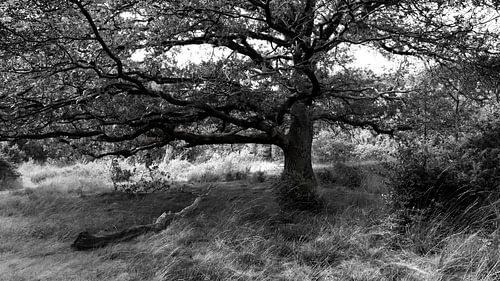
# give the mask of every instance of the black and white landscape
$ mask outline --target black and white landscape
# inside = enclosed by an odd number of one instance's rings
[[[497,1],[385,0],[5,0],[0,2],[0,280],[360,280],[500,280],[500,10]]]

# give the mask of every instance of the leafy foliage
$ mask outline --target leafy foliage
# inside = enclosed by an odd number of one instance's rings
[[[128,193],[151,192],[168,189],[171,185],[170,175],[164,171],[156,164],[148,165],[145,170],[139,170],[135,168],[131,170],[121,167],[117,159],[113,159],[110,168],[111,178],[115,190],[121,190]]]
[[[483,125],[489,129],[475,137],[470,138],[464,145],[454,149],[429,151],[413,147],[402,151],[400,158],[400,165],[393,181],[394,191],[393,201],[399,213],[402,226],[423,221],[429,221],[433,217],[446,218],[445,226],[456,230],[467,229],[477,229],[483,227],[492,227],[498,223],[498,206],[500,198],[500,123],[496,123]]]
[[[336,126],[368,128],[379,133],[392,134],[396,131],[409,129],[408,120],[400,111],[406,107],[402,94],[415,92],[400,72],[377,74],[349,65],[352,47],[358,45],[379,50],[388,56],[393,54],[429,58],[441,64],[469,63],[480,54],[491,57],[500,40],[489,28],[493,18],[484,21],[484,9],[498,16],[498,11],[479,1],[408,1],[350,0],[346,1],[304,0],[263,1],[203,0],[181,1],[139,0],[110,1],[50,0],[2,1],[0,5],[0,98],[0,140],[54,139],[98,157],[109,155],[131,156],[140,152],[179,142],[192,146],[212,144],[237,144],[252,143],[277,146],[285,151],[285,162],[305,163],[305,165],[285,165],[285,172],[314,183],[310,151],[314,124],[320,121]],[[319,156],[337,158],[350,148],[337,144],[338,153]],[[194,56],[190,50],[192,46],[203,54]],[[291,187],[291,191],[309,186],[299,184]],[[451,16],[464,13],[470,16]]]
[[[296,104],[306,104],[315,121],[319,120],[356,127],[367,127],[379,132],[392,133],[399,125],[398,109],[404,105],[399,96],[409,90],[399,73],[376,74],[349,66],[352,61],[349,52],[353,45],[377,47],[387,54],[415,55],[428,56],[443,62],[458,60],[495,46],[495,34],[483,32],[489,22],[482,22],[482,13],[474,11],[469,18],[440,16],[465,9],[462,1],[361,1],[281,1],[274,3],[257,0],[247,1],[122,1],[115,3],[105,0],[87,2],[78,0],[41,2],[32,0],[4,1],[0,7],[0,33],[4,39],[0,45],[2,83],[0,90],[3,106],[0,139],[8,140],[26,138],[59,138],[74,145],[86,146],[75,140],[81,138],[93,141],[87,149],[112,151],[123,156],[181,140],[193,145],[233,143],[257,143],[283,146],[290,121],[290,110]],[[188,47],[195,45],[208,54],[206,59],[182,61],[181,57],[190,56]],[[114,144],[103,149],[94,142],[108,142]]]
[[[358,167],[347,165],[343,163],[335,163],[333,167],[321,170],[316,173],[319,181],[327,187],[332,185],[343,186],[353,189],[360,186],[362,179],[362,175],[361,171]]]
[[[0,154],[0,190],[15,188],[16,187],[15,182],[18,178],[20,175],[16,170],[15,166],[10,163]]]
[[[322,163],[331,162],[344,162],[352,158],[353,154],[354,145],[350,143],[338,138],[337,134],[330,131],[325,130],[321,130],[316,137],[313,142],[313,156],[315,160]]]

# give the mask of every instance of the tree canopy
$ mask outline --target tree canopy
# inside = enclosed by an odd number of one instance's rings
[[[376,48],[385,54],[425,58],[435,64],[447,65],[491,60],[497,56],[498,46],[496,20],[498,16],[495,5],[486,1],[346,0],[218,0],[164,1],[148,0],[94,1],[72,0],[13,0],[0,3],[0,75],[3,81],[0,89],[0,140],[57,138],[72,144],[103,142],[114,144],[113,150],[101,154],[113,153],[125,155],[179,141],[192,145],[234,143],[278,144],[285,152],[285,170],[295,171],[307,178],[311,178],[310,149],[314,122],[319,121],[373,129],[379,133],[388,133],[409,128],[407,120],[400,116],[400,110],[404,105],[403,94],[416,92],[401,77],[402,73],[376,74],[349,67],[349,49],[358,45]],[[213,56],[203,58],[201,63],[184,63],[180,61],[190,45],[213,51]]]

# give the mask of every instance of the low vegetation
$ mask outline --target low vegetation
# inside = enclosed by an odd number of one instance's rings
[[[19,176],[19,174],[14,166],[0,155],[0,191],[4,190],[15,189],[20,187]]]
[[[328,167],[322,164],[316,168],[321,184],[320,192],[325,204],[319,212],[281,212],[274,198],[272,187],[276,180],[271,163],[253,161],[247,156],[228,153],[227,157],[217,156],[201,165],[179,159],[158,163],[176,181],[169,188],[151,193],[139,193],[113,192],[109,161],[82,163],[63,167],[25,163],[19,169],[25,178],[34,182],[32,187],[5,192],[0,195],[0,238],[2,242],[0,250],[0,280],[476,280],[498,280],[500,269],[498,253],[500,238],[485,232],[463,229],[459,232],[444,232],[445,218],[435,217],[432,223],[408,224],[403,229],[393,211],[387,166],[376,161],[354,162]],[[86,252],[76,252],[69,246],[81,231],[95,233],[117,231],[134,225],[151,223],[164,211],[178,211],[191,203],[196,193],[210,185],[216,186],[194,213],[187,217],[176,220],[164,231],[143,235],[133,240]],[[242,177],[227,177],[226,170],[212,169],[244,158],[249,161],[238,161],[229,171],[240,171],[246,175]],[[120,160],[122,168],[137,171],[147,169],[142,165]],[[214,173],[214,177],[187,178],[194,171],[199,175],[210,172]],[[262,171],[263,182],[254,179]],[[339,169],[344,172],[335,174]]]
[[[350,280],[381,280],[500,281],[500,106],[499,83],[500,9],[497,1],[400,1],[354,0],[333,1],[289,0],[205,1],[11,0],[0,2],[0,276],[0,281],[43,280]]]

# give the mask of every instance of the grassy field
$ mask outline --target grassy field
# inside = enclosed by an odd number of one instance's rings
[[[327,203],[322,213],[280,213],[273,200],[272,179],[261,182],[251,177],[236,181],[220,181],[225,177],[221,175],[216,182],[199,182],[185,187],[138,196],[112,192],[111,184],[102,165],[89,163],[70,167],[40,166],[21,166],[25,182],[32,182],[31,187],[20,190],[2,191],[0,197],[0,280],[235,280],[498,280],[500,270],[498,240],[482,237],[479,233],[457,234],[445,237],[438,243],[439,247],[422,252],[417,236],[424,240],[429,229],[413,229],[403,235],[394,231],[386,204],[387,188],[384,183],[384,177],[374,170],[377,165],[365,165],[360,168],[362,175],[358,188],[347,187],[337,180],[335,184],[324,182],[321,192]],[[93,232],[119,230],[133,225],[150,223],[165,210],[178,211],[192,202],[195,193],[203,190],[209,185],[216,186],[193,214],[175,221],[165,231],[143,235],[131,241],[91,251],[77,252],[69,247],[79,232],[86,230]],[[323,179],[336,177],[318,169]]]

